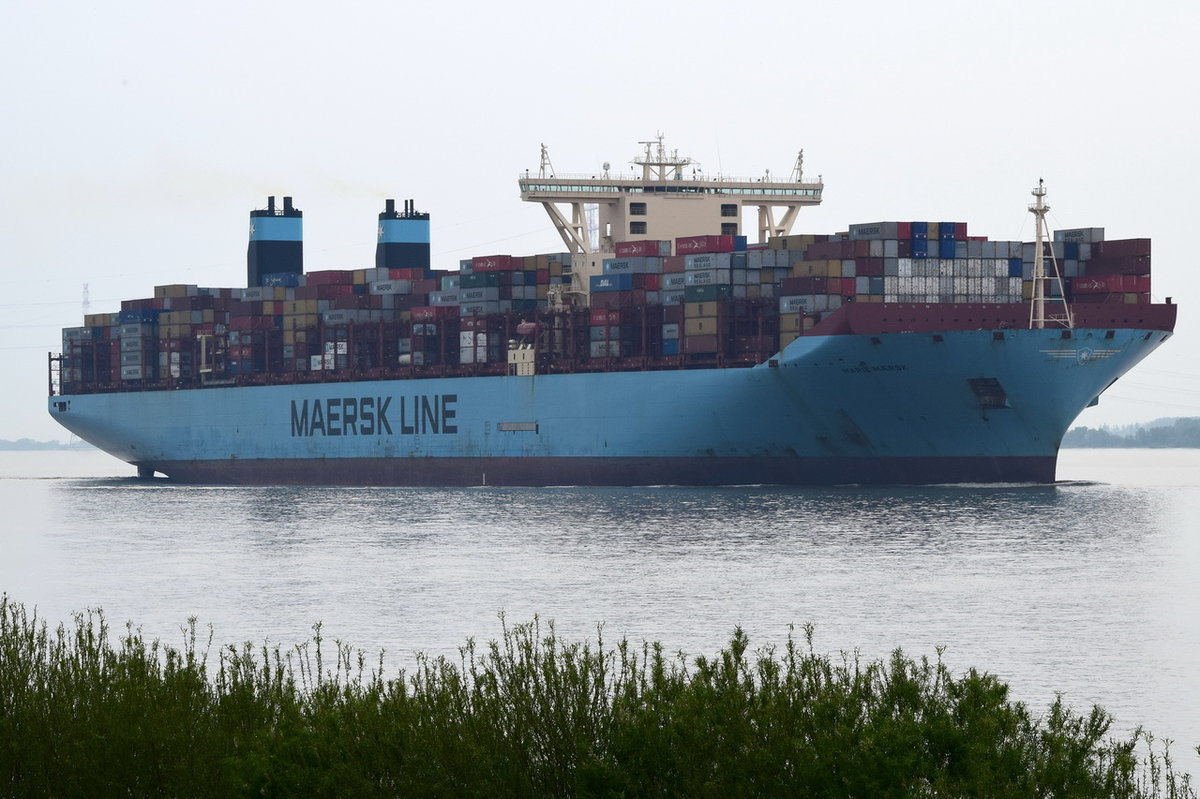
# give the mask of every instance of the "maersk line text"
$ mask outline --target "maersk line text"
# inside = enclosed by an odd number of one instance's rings
[[[365,436],[392,435],[394,431],[389,414],[392,397],[367,396],[291,401],[291,436],[296,437],[327,436]],[[416,395],[397,398],[399,407],[398,429],[401,435],[457,433],[456,394]]]

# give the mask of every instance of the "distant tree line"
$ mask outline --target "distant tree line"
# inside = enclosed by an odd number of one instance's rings
[[[1200,448],[1200,416],[1187,418],[1164,419],[1145,425],[1135,425],[1114,429],[1106,427],[1096,428],[1080,427],[1068,431],[1061,446],[1076,448]]]
[[[77,439],[67,443],[56,441],[39,441],[26,438],[22,438],[15,441],[0,439],[0,451],[27,451],[60,450],[91,449],[91,445]]]

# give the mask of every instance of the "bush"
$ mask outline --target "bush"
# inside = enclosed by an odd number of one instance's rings
[[[567,643],[538,621],[502,628],[501,638],[480,649],[468,640],[457,662],[419,657],[411,674],[385,680],[381,658],[369,668],[364,654],[336,641],[331,652],[316,625],[313,640],[289,650],[228,646],[217,651],[214,676],[207,671],[211,642],[198,652],[194,619],[187,626],[182,650],[147,641],[129,624],[113,645],[103,613],[89,610],[54,632],[5,596],[0,601],[0,793],[7,795],[340,796],[814,796],[1195,797],[1188,776],[1174,772],[1168,749],[1140,730],[1127,739],[1110,738],[1111,718],[1098,707],[1080,716],[1056,700],[1040,718],[1009,698],[1007,685],[973,668],[956,679],[941,658],[913,660],[897,650],[887,661],[863,663],[855,655],[832,659],[813,650],[813,631],[755,651],[740,628],[715,658],[666,656],[661,645],[595,642]]]

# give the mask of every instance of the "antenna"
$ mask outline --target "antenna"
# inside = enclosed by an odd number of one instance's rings
[[[85,317],[90,314],[90,302],[89,285],[84,282],[82,290],[82,313]]]
[[[540,178],[554,177],[554,170],[549,157],[547,146],[542,142],[541,147],[539,174]]]
[[[803,182],[803,168],[804,152],[802,148],[798,154],[792,174],[792,182],[801,183]]]

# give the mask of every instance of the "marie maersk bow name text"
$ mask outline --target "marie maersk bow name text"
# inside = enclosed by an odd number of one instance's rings
[[[396,398],[396,408],[392,407],[393,397],[372,396],[331,398],[311,400],[292,400],[290,410],[292,437],[333,436],[373,436],[398,434],[454,434],[458,432],[456,403],[458,399],[456,393],[435,395],[415,395]]]

